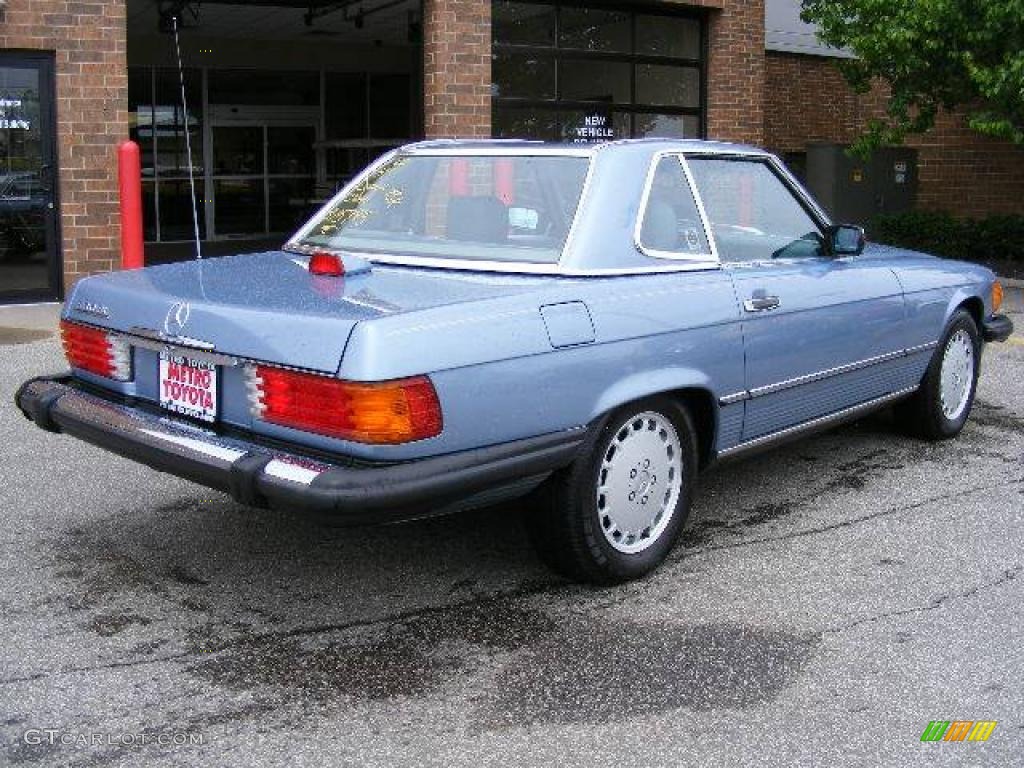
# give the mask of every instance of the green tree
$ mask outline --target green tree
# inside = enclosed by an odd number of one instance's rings
[[[802,19],[819,27],[821,39],[827,44],[851,51],[857,58],[840,62],[843,73],[856,92],[867,92],[876,78],[886,82],[891,90],[885,117],[871,120],[865,133],[854,146],[863,155],[884,144],[901,142],[907,134],[924,132],[933,126],[939,108],[965,110],[968,124],[976,131],[1024,145],[1024,0],[803,0]]]

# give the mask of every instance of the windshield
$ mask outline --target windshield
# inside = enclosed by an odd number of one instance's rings
[[[398,155],[360,180],[341,198],[320,212],[298,244],[371,254],[401,255],[476,261],[523,262],[552,264],[558,261],[578,205],[589,164],[588,157],[543,155],[537,156]]]

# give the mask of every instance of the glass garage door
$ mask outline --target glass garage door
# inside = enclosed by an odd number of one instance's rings
[[[699,138],[704,135],[705,34],[703,16],[698,12],[667,8],[638,9],[629,3],[537,2],[530,0],[495,0],[493,4],[493,132],[497,137],[586,142],[645,136]]]

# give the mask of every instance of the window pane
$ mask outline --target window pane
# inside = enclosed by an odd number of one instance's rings
[[[408,138],[411,134],[411,89],[409,76],[404,74],[372,74],[370,78],[370,135],[374,138]]]
[[[628,12],[611,11],[565,6],[561,11],[559,34],[559,45],[564,48],[598,51],[630,52],[631,42],[630,16]]]
[[[251,175],[263,173],[263,128],[258,126],[220,126],[212,128],[213,155],[213,174],[218,175]]]
[[[549,99],[555,97],[555,61],[551,58],[542,58],[516,53],[499,53],[494,55],[492,75],[497,97],[518,97],[538,99]]]
[[[298,126],[294,127],[267,127],[267,155],[270,174],[311,175],[315,173],[315,155],[313,146],[315,142],[315,129],[311,126]]]
[[[639,138],[646,137],[675,138],[700,138],[700,119],[694,115],[645,114],[634,115],[634,136]]]
[[[640,243],[648,249],[694,256],[707,255],[710,251],[694,198],[681,165],[677,157],[669,156],[659,160],[645,208],[641,228]]]
[[[700,57],[700,20],[668,16],[641,14],[636,17],[637,30],[636,34],[637,46],[637,54],[656,55],[696,59]]]
[[[215,180],[215,227],[218,235],[241,234],[255,234],[264,232],[264,179],[244,179],[240,180]]]
[[[185,129],[186,120],[182,109],[179,76],[176,69],[157,69],[155,80],[156,91],[155,95],[154,122],[157,172],[162,176],[187,176],[189,167],[186,150]],[[188,109],[187,121],[191,143],[193,172],[197,174],[202,174],[202,156],[203,148],[201,74],[200,70],[185,70],[185,86]]]
[[[332,73],[325,74],[325,115],[327,139],[340,139],[365,138],[368,134],[368,126],[366,74]]]
[[[555,13],[554,6],[498,0],[492,6],[492,18],[493,40],[499,44],[521,44],[543,46],[554,46]]]
[[[508,107],[500,106],[493,110],[493,132],[495,137],[502,138],[519,138],[552,141],[556,140],[557,113],[553,110]]]
[[[158,184],[161,241],[182,240],[191,240],[194,236],[190,189],[188,180],[161,180]],[[201,178],[196,178],[197,211],[199,222],[200,238],[206,238],[203,200],[204,196],[204,185]]]
[[[699,68],[641,64],[636,69],[637,102],[646,105],[660,105],[696,108],[700,106],[700,75]]]
[[[394,158],[350,188],[348,193],[316,218],[304,244],[373,253],[401,254],[441,259],[484,260],[554,264],[558,259],[578,203],[590,161],[581,157],[479,156],[407,156]]]
[[[128,89],[130,138],[139,145],[143,178],[153,178],[155,165],[154,144],[152,76],[152,69],[148,67],[130,67],[128,71]]]
[[[208,76],[209,100],[211,104],[267,105],[301,105],[314,106],[319,104],[319,74],[315,72],[293,71],[240,70],[211,70]]]
[[[630,65],[626,63],[597,61],[560,60],[559,67],[560,98],[570,100],[600,101],[620,103],[628,103],[631,99],[631,78]]]
[[[818,227],[793,194],[764,162],[691,158],[689,163],[711,224],[722,259],[730,261],[749,261],[785,257],[821,256]]]

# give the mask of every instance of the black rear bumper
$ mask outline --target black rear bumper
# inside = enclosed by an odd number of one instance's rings
[[[355,524],[413,517],[531,478],[539,479],[571,463],[586,432],[580,428],[462,452],[390,464],[373,464],[342,457],[321,458],[304,455],[298,446],[280,448],[256,442],[254,438],[228,436],[83,390],[69,375],[28,380],[19,389],[14,400],[21,411],[43,429],[65,433],[151,467],[231,494],[239,502],[253,506],[270,506],[310,511]]]
[[[1014,328],[1012,321],[1005,315],[995,314],[983,322],[982,333],[983,337],[986,342],[1004,342],[1012,335]]]

